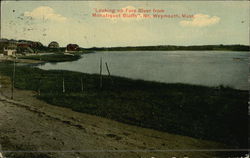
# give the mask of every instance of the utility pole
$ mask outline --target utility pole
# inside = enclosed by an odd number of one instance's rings
[[[83,82],[83,77],[81,77],[81,91],[83,92],[84,91]]]
[[[107,62],[105,62],[106,68],[109,76],[111,80],[112,84],[114,83],[110,73],[109,68]]]
[[[62,85],[63,83],[62,87],[62,89],[63,87],[62,92],[65,93],[65,87],[64,78],[63,76],[63,80]]]
[[[39,82],[38,85],[39,83],[38,88],[38,94],[40,97],[41,93],[41,83],[42,79],[43,75],[42,77],[42,71],[41,74],[39,78]],[[41,64],[39,65],[40,67],[41,70]]]
[[[40,97],[41,92],[40,91],[41,79],[42,78],[39,78],[39,82],[38,85],[39,83],[38,88],[38,94]]]
[[[15,82],[14,84],[15,80],[15,58],[13,61],[13,68],[12,81],[11,94],[11,99],[15,98],[14,97],[13,92],[14,94],[14,88]]]
[[[100,89],[102,89],[102,56],[100,59]]]

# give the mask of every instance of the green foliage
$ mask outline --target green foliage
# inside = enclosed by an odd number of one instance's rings
[[[108,76],[103,76],[103,86],[101,90],[99,87],[99,75],[93,75],[75,72],[54,70],[47,71],[25,66],[17,66],[16,73],[15,87],[17,88],[38,91],[39,88],[42,94],[37,97],[51,104],[66,107],[81,112],[104,117],[126,123],[154,129],[197,138],[219,141],[235,147],[247,148],[247,144],[248,104],[248,92],[234,89],[222,86],[218,87],[210,87],[180,84],[169,84],[130,79],[118,77],[113,77],[114,85]],[[12,64],[1,63],[0,74],[11,76],[12,72]],[[84,91],[81,91],[81,77],[83,81]],[[63,88],[63,78],[65,85],[65,93],[62,92]]]

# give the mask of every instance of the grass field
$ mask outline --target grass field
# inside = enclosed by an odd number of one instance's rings
[[[15,88],[40,91],[42,95],[37,95],[38,98],[54,105],[70,108],[75,111],[91,114],[104,117],[126,123],[139,126],[202,139],[211,140],[224,143],[229,146],[236,148],[247,148],[247,140],[248,134],[247,130],[248,118],[247,112],[248,92],[221,86],[219,87],[210,87],[181,84],[169,84],[130,79],[112,76],[113,83],[109,76],[103,76],[103,87],[100,89],[100,76],[68,71],[51,70],[47,71],[27,66],[17,66],[15,77]],[[13,66],[11,63],[0,63],[0,74],[11,77]],[[63,79],[65,92],[63,94]]]

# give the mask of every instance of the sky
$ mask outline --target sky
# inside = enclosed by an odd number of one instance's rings
[[[75,43],[84,48],[95,47],[135,46],[170,45],[201,45],[224,44],[238,44],[249,45],[249,14],[250,1],[154,1],[1,1],[1,38],[33,40],[42,42],[44,45],[48,45],[51,41],[56,41],[63,47],[70,43]],[[129,15],[136,14],[137,18],[117,17],[112,18],[102,17],[94,17],[93,13],[104,15],[109,14],[113,15],[124,14]],[[177,15],[180,17],[168,18],[144,18],[142,14],[147,14],[151,17],[156,14],[162,16]],[[147,10],[151,10],[147,13],[139,12],[140,9]],[[152,12],[155,10],[162,10],[165,12]],[[183,13],[190,17],[182,17]],[[117,11],[122,9],[122,13]],[[114,10],[114,14],[110,13]]]

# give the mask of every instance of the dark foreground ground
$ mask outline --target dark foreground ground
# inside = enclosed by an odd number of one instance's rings
[[[36,97],[48,103],[69,108],[75,111],[91,114],[104,117],[121,122],[162,131],[191,137],[199,139],[210,140],[223,143],[229,148],[247,148],[247,139],[248,135],[247,130],[247,112],[248,92],[233,89],[225,87],[209,87],[179,84],[167,84],[137,80],[132,80],[124,78],[103,76],[102,88],[100,88],[100,76],[66,71],[46,71],[25,66],[16,66],[15,83],[15,87],[19,89],[24,89],[36,91]],[[1,75],[12,76],[13,65],[9,63],[0,63],[1,68],[0,71]]]
[[[35,98],[36,92],[24,90],[15,89],[15,94],[14,101],[9,99],[11,90],[4,83],[4,87],[0,88],[0,144],[2,145],[3,155],[8,158],[125,158],[129,157],[134,158],[170,158],[174,157],[183,158],[187,156],[190,158],[203,158],[222,157],[222,155],[229,155],[229,151],[223,152],[213,150],[224,149],[227,147],[223,144],[211,141],[207,141],[154,130],[121,123],[101,117],[75,112],[67,108],[60,107],[51,105]],[[231,155],[243,155],[239,152],[230,154]],[[7,79],[2,77],[1,82]]]

